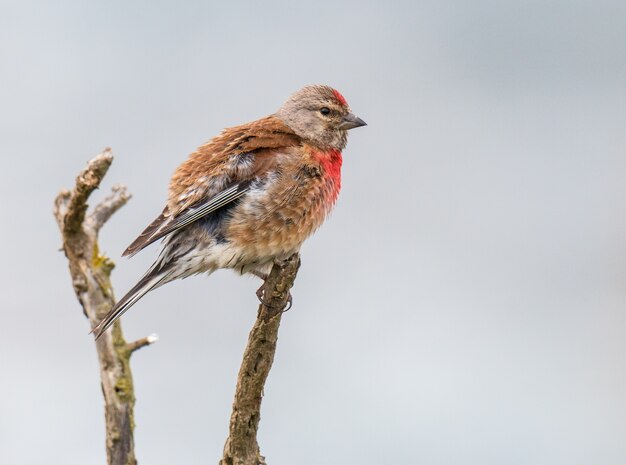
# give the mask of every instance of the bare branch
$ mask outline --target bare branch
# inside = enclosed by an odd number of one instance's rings
[[[113,159],[110,149],[105,149],[103,153],[92,159],[78,176],[73,190],[62,190],[55,200],[54,211],[63,239],[63,249],[67,257],[74,290],[92,327],[110,310],[115,302],[110,276],[115,263],[100,253],[98,245],[98,229],[128,200],[129,195],[124,188],[118,187],[86,218],[88,196],[98,188]],[[123,336],[120,324],[116,322],[111,330],[103,335],[96,344],[99,361],[101,382],[105,403],[106,439],[108,465],[136,465],[133,434],[134,424],[133,412],[135,399],[130,362],[131,352],[142,345],[139,341],[128,346]]]
[[[128,352],[132,353],[144,347],[152,344],[158,341],[158,334],[151,334],[151,335],[129,343],[127,344],[126,348]]]
[[[76,233],[82,225],[88,205],[87,201],[91,193],[98,188],[113,159],[110,148],[106,148],[102,153],[91,160],[83,171],[77,176],[75,186],[68,198],[66,193],[62,192],[57,199],[62,195],[67,199],[64,206],[66,210],[63,216],[63,234],[68,235]],[[57,201],[55,204],[59,205]]]
[[[275,264],[264,285],[264,298],[266,305],[261,303],[256,321],[250,333],[239,372],[228,437],[220,465],[265,465],[265,459],[261,456],[257,438],[261,403],[265,383],[273,362],[282,314],[289,300],[290,290],[295,280],[300,263],[300,256],[296,253],[283,262]]]
[[[95,229],[100,230],[103,225],[109,220],[111,216],[127,203],[131,196],[126,187],[120,184],[112,186],[112,192],[102,201],[96,206],[89,217],[92,222]]]

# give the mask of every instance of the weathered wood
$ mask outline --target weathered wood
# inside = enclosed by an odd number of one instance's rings
[[[273,362],[282,314],[290,299],[290,290],[295,280],[300,263],[300,255],[296,253],[283,262],[275,264],[264,285],[263,304],[260,305],[256,321],[250,333],[239,372],[229,431],[220,465],[265,465],[265,459],[260,453],[257,437],[262,397],[265,383]]]
[[[92,159],[78,176],[74,188],[70,191],[61,191],[55,200],[54,213],[62,235],[63,249],[68,260],[74,291],[92,328],[106,315],[115,302],[110,276],[114,263],[99,251],[98,234],[100,229],[112,215],[131,198],[124,186],[115,186],[110,194],[89,214],[87,201],[91,193],[98,188],[113,159],[110,149],[105,149],[101,154]],[[99,361],[102,390],[105,402],[106,442],[108,465],[136,465],[133,436],[134,422],[133,412],[135,400],[130,362],[130,357],[133,351],[155,341],[153,336],[128,344],[125,342],[119,321],[95,343]]]

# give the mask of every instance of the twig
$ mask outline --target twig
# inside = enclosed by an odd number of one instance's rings
[[[92,159],[78,176],[72,192],[65,190],[61,191],[55,200],[54,213],[62,235],[64,252],[68,260],[74,290],[93,328],[115,303],[110,276],[115,264],[98,250],[98,232],[111,215],[125,204],[130,197],[123,185],[115,187],[112,193],[99,204],[90,215],[86,216],[88,196],[98,188],[113,159],[110,149],[105,149],[101,154]],[[148,337],[127,345],[124,339],[119,321],[111,331],[104,334],[96,343],[100,369],[101,382],[105,403],[106,437],[107,460],[109,465],[136,465],[133,436],[134,422],[133,412],[135,399],[130,363],[130,357],[133,351],[154,341]]]
[[[90,216],[90,220],[93,221],[94,228],[99,231],[103,225],[107,222],[114,213],[127,203],[131,196],[126,187],[122,185],[114,185],[112,188],[112,192],[101,202],[94,208],[94,210]]]
[[[148,336],[132,342],[127,344],[126,349],[131,353],[144,347],[152,344],[158,341],[158,334],[152,334]]]
[[[300,256],[296,253],[283,262],[275,264],[264,285],[264,299],[267,305],[260,304],[258,315],[249,337],[238,376],[236,391],[230,422],[229,435],[226,441],[220,465],[265,465],[265,458],[261,456],[257,438],[257,434],[260,417],[260,410],[264,386],[273,362],[282,313],[288,302],[290,289],[296,277],[300,262]]]

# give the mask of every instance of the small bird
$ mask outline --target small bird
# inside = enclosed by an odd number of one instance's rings
[[[97,339],[124,313],[148,292],[174,280],[226,268],[266,278],[275,260],[283,260],[298,251],[303,243],[322,223],[336,202],[341,186],[342,150],[346,147],[348,130],[366,125],[364,121],[352,114],[346,100],[337,90],[325,85],[309,85],[294,93],[274,114],[249,123],[227,129],[191,154],[175,171],[170,182],[168,201],[163,211],[126,249],[122,256],[131,256],[159,239],[163,239],[161,251],[157,259],[135,286],[119,301],[92,331]]]

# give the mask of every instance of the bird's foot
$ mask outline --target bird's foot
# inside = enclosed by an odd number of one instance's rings
[[[278,308],[277,306],[273,305],[265,299],[265,282],[257,289],[256,293],[257,297],[262,305],[266,306],[266,307],[274,309]],[[293,300],[291,292],[289,292],[287,299],[287,303],[286,307],[282,311],[282,313],[286,312],[290,310],[292,306]]]

